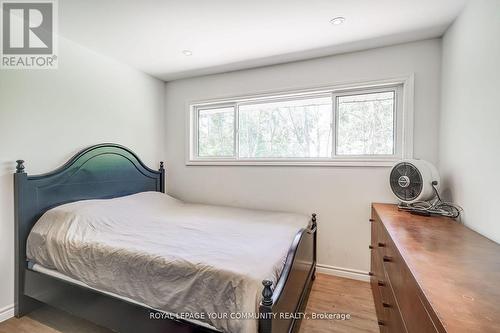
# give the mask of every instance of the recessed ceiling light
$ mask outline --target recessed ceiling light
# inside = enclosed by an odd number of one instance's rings
[[[336,25],[340,25],[344,23],[346,19],[344,18],[346,17],[336,17],[330,20],[330,22],[331,24]]]
[[[188,50],[183,50],[182,53],[186,56],[191,56],[193,54],[192,51]]]

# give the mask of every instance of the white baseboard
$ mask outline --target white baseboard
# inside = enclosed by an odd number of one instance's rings
[[[330,275],[346,278],[367,282],[369,282],[369,277],[368,272],[357,270],[344,268],[333,266],[321,264],[316,264],[317,272]]]
[[[2,322],[11,318],[14,317],[14,304],[10,305],[0,309],[0,322]]]

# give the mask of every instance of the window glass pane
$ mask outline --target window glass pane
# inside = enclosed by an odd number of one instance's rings
[[[223,108],[201,109],[198,110],[198,156],[203,157],[230,157],[234,156],[234,107],[221,107]]]
[[[239,157],[244,158],[310,158],[331,157],[331,138],[332,106],[331,95],[321,97],[315,97],[292,100],[260,103],[241,105],[239,109]]]
[[[374,93],[337,97],[337,113],[338,115],[336,151],[337,155],[390,155],[394,154],[394,117],[395,91],[390,92]]]

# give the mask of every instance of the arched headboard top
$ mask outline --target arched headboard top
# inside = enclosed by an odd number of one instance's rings
[[[113,143],[103,143],[101,144],[97,144],[83,149],[77,153],[62,166],[50,172],[38,175],[29,175],[29,180],[44,179],[54,176],[57,176],[69,169],[77,167],[81,167],[91,160],[104,155],[115,155],[127,159],[131,164],[135,165],[138,171],[145,170],[147,173],[159,175],[163,166],[163,162],[160,162],[160,170],[157,171],[152,169],[145,165],[135,153],[127,147]],[[24,160],[18,160],[16,170],[18,172],[25,172]],[[110,156],[106,156],[107,158],[103,158],[102,161],[106,161]]]
[[[83,149],[71,158],[67,163],[53,171],[39,175],[27,175],[23,161],[18,159],[16,168],[15,181],[16,198],[20,200],[23,210],[27,207],[35,206],[38,214],[49,208],[62,204],[79,200],[109,198],[121,196],[146,191],[155,191],[164,192],[164,177],[165,173],[162,162],[158,171],[152,169],[146,166],[133,151],[123,146],[111,143],[103,143]]]

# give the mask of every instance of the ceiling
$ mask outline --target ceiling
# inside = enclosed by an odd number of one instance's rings
[[[460,11],[467,0],[253,0],[59,0],[59,31],[61,35],[95,51],[109,56],[166,81],[182,78],[287,62],[441,36]],[[332,25],[329,20],[339,16],[345,17],[346,21],[340,25]],[[182,50],[190,50],[193,55],[185,56]]]

